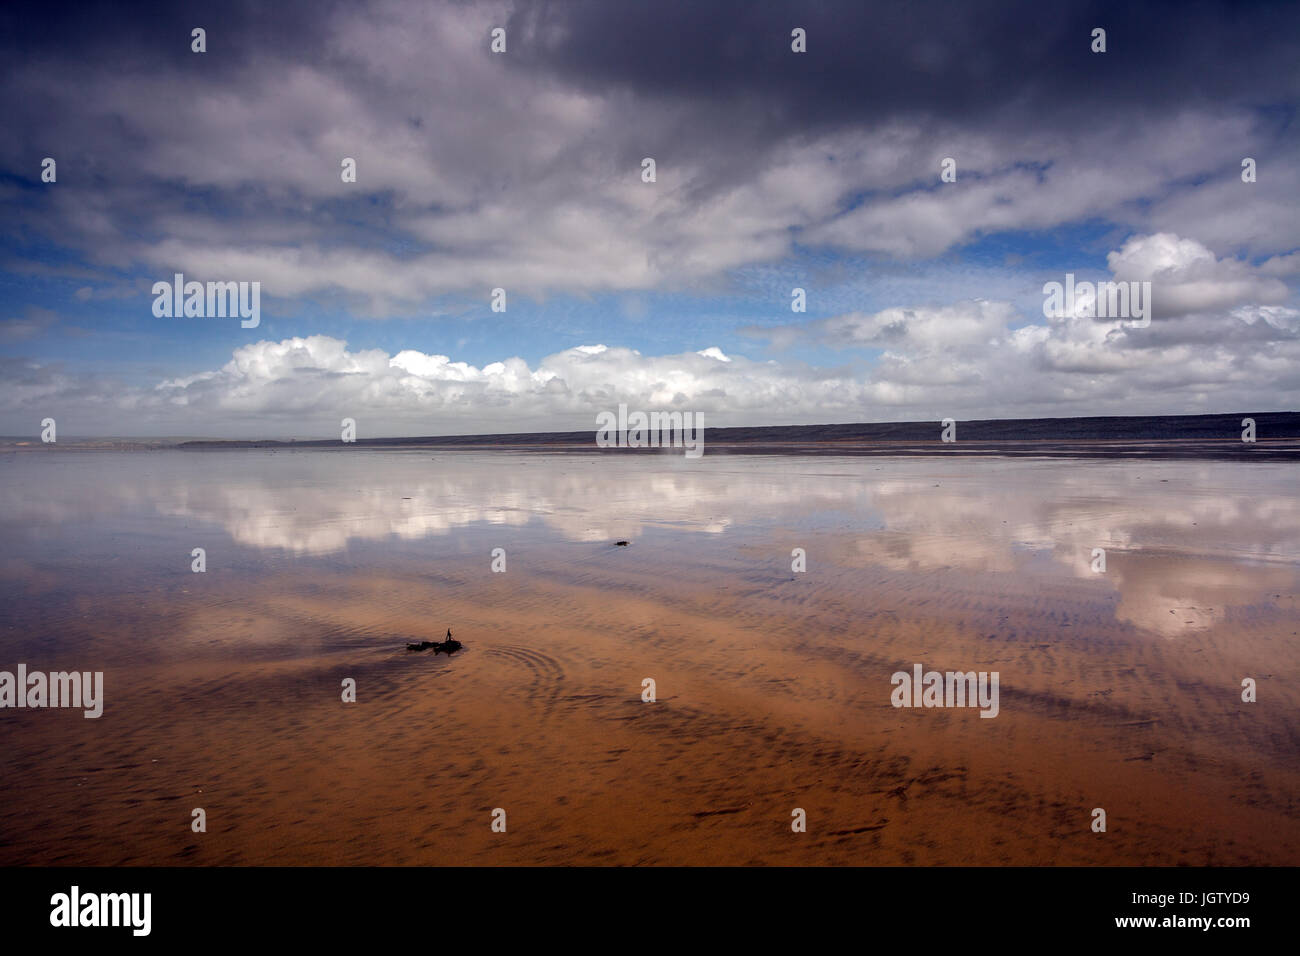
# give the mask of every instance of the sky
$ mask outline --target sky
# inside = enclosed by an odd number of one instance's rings
[[[618,408],[702,412],[706,426],[1300,410],[1300,3],[905,3],[712,1],[223,3],[8,3],[0,13],[0,434],[37,437],[47,416],[64,436],[334,438],[348,416],[360,437],[594,429],[597,413]],[[158,315],[154,286],[181,273],[187,281],[260,283],[258,325],[219,315]],[[1074,281],[1151,282],[1149,321],[1092,316],[1084,307],[1046,316],[1044,284]]]

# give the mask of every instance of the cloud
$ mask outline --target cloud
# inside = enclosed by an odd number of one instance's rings
[[[1107,254],[1108,265],[1117,280],[1151,280],[1154,317],[1171,317],[1226,309],[1241,305],[1275,305],[1284,301],[1289,293],[1285,283],[1266,274],[1266,270],[1235,259],[1217,259],[1212,252],[1199,242],[1167,233],[1134,237],[1120,249]]]
[[[998,17],[956,4],[918,29],[906,11],[830,3],[789,11],[748,3],[286,4],[270,10],[239,2],[211,15],[208,54],[188,52],[189,15],[165,6],[133,19],[76,14],[14,24],[26,55],[3,57],[0,79],[12,111],[0,165],[21,182],[35,182],[33,142],[60,159],[58,189],[17,191],[14,224],[79,254],[100,269],[263,281],[265,295],[294,299],[339,296],[360,317],[408,314],[449,294],[474,295],[500,285],[527,296],[647,289],[709,289],[740,267],[781,261],[802,247],[910,259],[934,257],[983,235],[1105,218],[1148,232],[1154,223],[1217,248],[1281,256],[1294,252],[1300,197],[1294,171],[1276,158],[1295,154],[1296,131],[1260,116],[1258,77],[1268,77],[1272,97],[1294,98],[1300,85],[1289,43],[1300,15],[1281,6],[1238,17],[1214,8],[1180,9],[1178,30],[1162,14],[1120,6],[1106,11],[1113,50],[1093,57],[1086,43],[1096,13],[1089,5],[1010,3]],[[790,19],[798,15],[810,36],[808,55],[789,52]],[[1241,184],[1238,160],[1248,153],[1261,161],[1259,182]],[[487,52],[488,29],[508,25],[509,53]],[[958,162],[958,184],[938,184],[938,161],[950,155]],[[358,183],[342,184],[338,165],[344,156],[358,160]],[[638,179],[643,156],[658,160],[658,183]],[[1219,69],[1204,71],[1199,54],[1212,37]]]
[[[911,409],[914,417],[944,414],[968,417],[1046,414],[1190,413],[1207,410],[1208,396],[1217,396],[1217,407],[1254,408],[1261,396],[1250,383],[1271,382],[1266,401],[1274,409],[1296,406],[1300,381],[1300,311],[1276,304],[1289,295],[1285,284],[1240,260],[1218,258],[1201,244],[1169,234],[1133,237],[1107,257],[1115,279],[1152,280],[1156,316],[1149,328],[1136,328],[1129,320],[1100,320],[1076,314],[1024,323],[1010,302],[975,300],[946,305],[887,309],[871,314],[853,312],[797,324],[746,328],[742,331],[780,347],[809,346],[881,350],[874,366],[860,374],[859,391],[874,407],[864,418],[896,417],[902,409]]]
[[[727,355],[715,347],[676,355],[646,356],[633,349],[584,345],[547,356],[534,369],[517,356],[478,366],[406,348],[391,356],[380,350],[349,351],[345,342],[323,335],[243,345],[221,369],[161,382],[150,393],[135,396],[133,402],[162,416],[180,407],[220,418],[237,416],[275,428],[304,429],[339,416],[370,418],[369,437],[394,433],[374,428],[397,428],[401,434],[443,434],[481,430],[510,432],[558,428],[593,429],[595,413],[626,401],[632,407],[716,412],[728,418],[761,417],[785,404],[847,409],[852,399],[843,380],[820,377],[815,370],[761,363]]]
[[[1001,336],[1016,314],[1010,303],[977,301],[940,307],[892,308],[868,315],[855,312],[805,323],[770,327],[747,326],[743,331],[755,337],[767,338],[779,347],[808,342],[840,348],[861,347],[881,348],[900,352],[913,351],[960,350],[986,343]]]
[[[596,413],[625,403],[634,408],[704,412],[708,426],[1049,415],[1149,414],[1300,407],[1300,310],[1249,300],[1273,294],[1273,280],[1237,261],[1217,259],[1202,247],[1165,234],[1127,241],[1110,259],[1117,275],[1151,276],[1179,291],[1185,305],[1234,304],[1231,310],[1158,318],[1147,329],[1070,314],[1027,325],[1009,302],[980,300],[854,313],[750,332],[779,344],[879,350],[877,359],[824,367],[787,359],[757,360],[715,347],[655,356],[617,345],[582,345],[551,354],[532,365],[516,355],[480,365],[414,349],[350,349],[342,339],[319,335],[241,345],[221,368],[163,380],[150,390],[73,378],[53,367],[11,362],[0,384],[0,404],[20,423],[60,408],[76,422],[98,421],[108,433],[189,434],[266,437],[328,437],[343,417],[356,418],[362,437],[590,429]],[[1270,384],[1262,407],[1259,382]]]

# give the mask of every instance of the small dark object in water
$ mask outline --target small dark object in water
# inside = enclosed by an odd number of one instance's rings
[[[620,540],[616,542],[615,541],[615,545],[619,547],[627,547],[630,543],[626,540]]]
[[[418,643],[407,643],[407,651],[421,651],[432,649],[437,653],[446,653],[450,654],[462,649],[462,643],[452,637],[450,628],[448,628],[445,640],[441,642],[433,641],[422,641]]]

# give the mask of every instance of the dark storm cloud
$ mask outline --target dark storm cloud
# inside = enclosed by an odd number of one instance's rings
[[[202,26],[211,33],[209,50],[222,52],[203,66],[215,74],[234,70],[263,51],[272,50],[283,56],[317,57],[326,37],[329,17],[340,5],[338,0],[280,0],[271,4],[252,0],[198,0],[182,3],[148,0],[124,3],[113,0],[81,0],[75,3],[18,2],[0,7],[0,48],[28,59],[53,58],[56,62],[72,54],[81,61],[124,72],[189,66],[191,29]],[[14,60],[6,55],[5,62],[12,67]]]
[[[743,122],[758,124],[774,135],[916,115],[965,121],[1009,111],[1026,123],[1055,125],[1094,111],[1171,109],[1202,105],[1293,103],[1300,91],[1295,39],[1300,33],[1300,5],[1293,3],[1087,3],[1029,0],[992,4],[967,2],[754,2],[750,0],[566,0],[520,3],[500,19],[511,31],[509,69],[550,76],[603,96],[620,89],[635,97],[675,99],[678,109],[724,113],[731,119],[722,129],[696,131],[705,140]],[[355,65],[338,56],[331,39],[336,13],[366,8],[327,0],[285,0],[272,4],[243,2],[20,4],[0,10],[0,40],[7,65],[50,57],[52,66],[73,52],[77,62],[121,73],[202,69],[215,80],[232,76],[264,57],[351,72]],[[197,65],[188,49],[191,28],[206,27],[211,55]],[[790,31],[795,25],[808,30],[809,56],[791,56]],[[1105,27],[1109,47],[1103,59],[1090,52],[1090,32]],[[429,57],[438,56],[438,37],[428,36]]]
[[[671,137],[676,157],[703,157],[716,176],[701,176],[691,185],[701,197],[763,169],[771,144],[899,120],[932,128],[939,142],[951,127],[980,130],[1009,144],[1025,131],[1112,129],[1188,110],[1285,104],[1270,118],[1276,129],[1292,126],[1286,142],[1297,145],[1295,102],[1300,96],[1300,63],[1295,40],[1300,34],[1300,4],[1078,3],[1035,0],[993,4],[967,2],[830,2],[784,3],[681,0],[577,1],[520,5],[510,24],[525,36],[511,65],[558,76],[582,89],[606,93],[615,89],[677,111]],[[791,29],[806,29],[809,54],[791,56]],[[1105,56],[1091,52],[1092,29],[1107,30]],[[628,143],[625,159],[633,160],[637,144]]]
[[[1296,98],[1300,83],[1295,41],[1300,32],[1300,5],[1293,3],[1217,4],[1195,3],[1045,3],[1039,0],[994,4],[964,2],[900,3],[764,3],[747,0],[630,0],[616,3],[584,0],[521,5],[510,21],[527,35],[517,60],[531,68],[549,70],[590,89],[622,87],[641,95],[677,98],[690,106],[708,102],[734,108],[742,101],[775,130],[873,122],[889,116],[918,114],[962,120],[1013,108],[1024,122],[1049,125],[1097,110],[1181,108],[1212,101],[1216,106]],[[790,32],[796,26],[807,30],[809,56],[790,56]],[[1092,28],[1108,31],[1105,58],[1090,52]]]

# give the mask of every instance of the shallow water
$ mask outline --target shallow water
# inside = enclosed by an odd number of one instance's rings
[[[601,456],[361,450],[303,451],[24,452],[1,454],[0,669],[104,671],[105,716],[87,721],[79,711],[0,710],[0,863],[1300,863],[1299,615],[1300,495],[1297,465],[1257,463],[761,457]],[[891,707],[891,674],[913,667],[1000,672],[1001,711]],[[449,626],[466,649],[453,657],[406,653],[405,642],[439,638]],[[1242,678],[1258,681],[1258,703],[1241,702]],[[808,833],[790,831],[792,809],[807,810]],[[208,832],[190,831],[192,808],[206,809]],[[1090,831],[1094,807],[1107,810],[1107,833]],[[342,679],[357,681],[357,703],[340,701]],[[191,572],[192,549],[206,549],[206,573]],[[507,810],[507,833],[489,828],[496,807]],[[792,549],[806,551],[807,572],[791,572]],[[657,702],[641,702],[643,679],[656,680]],[[496,548],[504,549],[506,573],[491,571]]]

